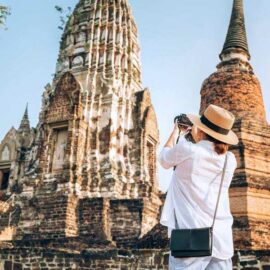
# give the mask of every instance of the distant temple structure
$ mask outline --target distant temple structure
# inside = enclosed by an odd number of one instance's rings
[[[80,0],[66,26],[62,37],[54,81],[45,87],[39,121],[36,128],[30,128],[27,107],[18,130],[12,127],[0,144],[0,270],[35,269],[168,269],[168,247],[167,228],[160,225],[159,220],[165,196],[159,189],[157,181],[156,159],[159,134],[156,116],[151,100],[150,91],[142,86],[141,78],[140,57],[137,28],[127,0]],[[224,107],[234,113],[237,119],[234,128],[240,139],[239,145],[231,148],[238,160],[238,166],[230,190],[231,211],[234,217],[234,240],[235,244],[234,269],[270,269],[270,127],[267,122],[260,85],[249,62],[250,57],[246,35],[242,0],[234,0],[232,16],[227,36],[216,72],[204,81],[201,91],[201,103],[200,114],[211,103]]]
[[[200,114],[204,110],[209,103],[215,104],[223,107],[234,113],[237,119],[234,128],[240,140],[240,144],[232,148],[237,158],[238,166],[230,188],[230,196],[231,210],[234,217],[234,239],[235,247],[245,250],[270,250],[270,127],[266,120],[266,114],[260,84],[249,62],[250,58],[245,27],[243,7],[243,0],[235,0],[234,4],[229,28],[224,46],[220,56],[221,61],[217,67],[217,71],[208,77],[203,83],[201,91],[201,105]]]

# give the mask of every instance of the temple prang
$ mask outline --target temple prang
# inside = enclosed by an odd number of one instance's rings
[[[96,240],[101,233],[102,238],[117,244],[129,239],[125,228],[118,228],[117,220],[122,218],[131,232],[130,238],[134,241],[145,234],[158,222],[159,208],[162,204],[157,180],[156,155],[159,138],[156,115],[152,103],[149,89],[142,87],[141,77],[140,50],[136,25],[128,1],[93,1],[83,0],[78,3],[68,21],[62,36],[54,80],[45,87],[38,126],[31,131],[29,123],[27,107],[18,130],[12,129],[1,144],[1,156],[2,182],[1,195],[3,203],[14,195],[14,205],[20,208],[19,215],[13,225],[12,235],[6,235],[7,239],[17,240],[30,239],[45,239],[86,236],[91,237],[97,229]],[[10,220],[3,218],[0,223],[1,232],[10,227]],[[92,224],[94,217],[99,215],[100,219],[96,218],[96,226]]]
[[[151,99],[151,91],[143,86],[141,75],[140,48],[138,41],[138,30],[128,0],[80,0],[76,6],[66,25],[62,36],[55,74],[52,82],[46,85],[42,97],[42,105],[37,126],[31,129],[27,106],[18,129],[12,127],[0,143],[0,270],[69,269],[127,269],[168,269],[169,243],[167,228],[161,225],[159,221],[166,194],[159,190],[157,175],[157,148],[159,144],[159,131],[155,111]],[[233,129],[239,137],[239,144],[230,148],[236,156],[238,165],[229,191],[231,210],[234,217],[233,232],[235,253],[232,259],[235,269],[267,270],[270,266],[270,127],[267,121],[261,88],[251,65],[244,16],[243,0],[233,0],[233,7],[227,35],[220,55],[217,70],[204,81],[200,92],[201,98],[200,115],[209,104],[216,104],[233,112],[236,118]]]
[[[231,147],[237,158],[238,165],[230,189],[230,196],[231,210],[234,217],[234,241],[236,249],[253,250],[270,250],[270,235],[269,231],[270,225],[270,136],[270,127],[266,119],[266,114],[260,84],[249,61],[250,57],[245,26],[243,0],[234,0],[231,19],[227,35],[220,57],[221,62],[217,66],[217,71],[208,77],[204,82],[201,89],[201,104],[200,113],[202,113],[209,104],[213,104],[218,105],[234,113],[236,120],[233,129],[239,137],[239,145]]]

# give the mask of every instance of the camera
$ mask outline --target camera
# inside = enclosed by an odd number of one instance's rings
[[[174,119],[174,124],[177,121],[179,128],[184,127],[192,127],[193,125],[191,121],[189,119],[186,114],[181,114],[177,116]]]
[[[177,116],[174,119],[174,123],[178,122],[178,126],[180,130],[185,129],[191,128],[193,126],[192,122],[189,119],[186,114],[181,114]],[[191,142],[194,143],[195,143],[195,141],[192,136],[191,133],[191,129],[190,129],[188,133],[185,136],[186,140]]]

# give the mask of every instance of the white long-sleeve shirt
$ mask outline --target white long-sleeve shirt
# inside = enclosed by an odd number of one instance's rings
[[[195,144],[183,139],[171,148],[164,146],[158,156],[158,160],[163,168],[169,169],[177,166],[172,176],[172,180],[168,189],[160,220],[161,224],[168,227],[168,237],[170,238],[172,229],[176,228],[175,227],[174,209],[177,219],[179,228],[192,228],[209,227],[212,225],[214,214],[225,158],[225,154],[219,155],[214,151],[214,144],[207,140],[202,140]],[[218,207],[213,232],[213,243],[212,256],[221,259],[227,259],[232,257],[234,253],[233,238],[232,230],[233,218],[230,210],[229,195],[229,188],[237,163],[235,156],[232,152],[228,151],[228,158]]]

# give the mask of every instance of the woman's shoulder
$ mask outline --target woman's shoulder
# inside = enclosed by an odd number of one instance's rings
[[[193,153],[196,155],[201,155],[205,156],[205,150],[207,150],[209,149],[209,145],[207,145],[211,142],[205,141],[201,141],[197,143],[192,142],[187,140],[184,138],[183,138],[178,142],[177,146],[180,151],[189,152],[189,153]]]
[[[227,151],[228,158],[233,159],[231,160],[236,160],[235,154],[231,151]]]
[[[184,138],[182,138],[182,140],[181,138],[177,144],[177,148],[182,151],[184,150],[185,151],[191,152],[195,151],[196,147],[196,144],[193,143],[189,141]]]
[[[231,166],[236,168],[237,166],[237,160],[234,153],[231,151],[227,151],[228,159],[228,161]]]

